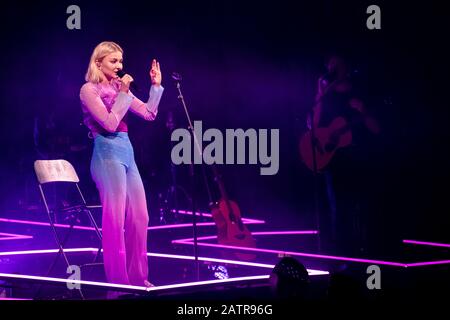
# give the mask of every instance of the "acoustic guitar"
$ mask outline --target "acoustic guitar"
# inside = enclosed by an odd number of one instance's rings
[[[351,145],[352,141],[351,125],[342,117],[336,117],[328,127],[320,127],[314,129],[314,138],[313,140],[311,130],[305,133],[301,139],[299,144],[300,154],[305,165],[314,172],[314,155],[316,162],[316,170],[319,172],[325,168],[329,163],[338,149]]]
[[[224,245],[255,248],[256,247],[256,243],[251,233],[242,221],[239,207],[236,202],[229,199],[221,176],[218,172],[217,168],[213,165],[212,167],[215,178],[214,179],[218,185],[219,191],[220,189],[221,199],[217,202],[211,205],[211,210],[213,218],[217,227],[218,237],[218,243]],[[231,255],[241,260],[250,261],[256,258],[255,254],[236,252]]]

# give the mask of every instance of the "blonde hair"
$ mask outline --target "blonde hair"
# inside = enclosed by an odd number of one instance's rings
[[[91,56],[88,68],[85,76],[85,80],[89,82],[96,83],[100,83],[103,79],[103,73],[99,69],[96,62],[101,62],[105,56],[118,51],[123,54],[123,50],[117,43],[109,41],[104,41],[97,45],[94,50]]]

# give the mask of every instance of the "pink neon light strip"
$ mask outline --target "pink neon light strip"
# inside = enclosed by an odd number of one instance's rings
[[[364,259],[344,257],[323,255],[314,254],[297,252],[285,252],[287,254],[293,255],[335,260],[350,261],[368,263],[373,263],[380,264],[403,267],[412,267],[429,265],[440,264],[444,264],[449,263],[445,260],[441,261],[423,262],[408,264],[378,260]],[[207,243],[198,243],[198,245],[205,246],[222,248],[243,250],[261,252],[281,254],[284,252],[274,250],[263,249],[253,248],[248,248]],[[300,234],[315,234],[319,233],[315,230],[308,230],[306,231],[282,231],[260,232],[255,232],[251,235],[265,235]],[[174,240],[173,239],[172,243],[186,244],[193,245],[193,238]],[[204,237],[198,237],[198,241],[216,239],[218,236],[208,236]]]
[[[257,263],[241,261],[234,260],[220,259],[205,257],[199,257],[198,260],[202,261],[233,264],[247,266],[258,267],[262,268],[273,269],[276,265]],[[148,256],[158,257],[162,257],[176,259],[190,260],[194,260],[196,258],[193,256],[186,256],[169,254],[155,253],[148,253]],[[313,276],[316,275],[322,275],[329,274],[329,272],[320,270],[311,269],[307,269],[309,275]]]
[[[1,236],[0,240],[13,240],[28,239],[32,239],[33,237],[34,236],[26,235],[12,234],[8,233],[4,233],[0,232],[0,236]]]
[[[187,228],[192,227],[192,223],[185,223],[183,224],[171,224],[167,225],[155,226],[148,227],[148,230],[170,229],[177,228]],[[197,223],[197,226],[215,226],[217,225],[213,222],[201,222]],[[265,222],[260,222],[256,220],[254,221],[246,222],[246,224],[262,224]]]
[[[314,234],[318,234],[318,231],[314,230],[307,230],[303,231],[280,231],[260,232],[252,232],[252,235],[301,235]],[[194,240],[194,238],[185,238],[187,239],[182,239],[172,240],[172,243],[186,242],[190,242]],[[197,237],[197,240],[208,240],[217,239],[217,236],[206,236],[202,237]]]
[[[246,251],[259,252],[279,254],[283,254],[287,255],[308,257],[313,258],[334,260],[347,261],[366,263],[385,265],[395,266],[402,267],[407,267],[407,264],[401,263],[378,260],[364,259],[345,257],[326,255],[297,252],[287,251],[272,250],[266,249],[252,248],[233,246],[229,246],[217,244],[205,243],[201,243],[196,243],[200,246],[221,248],[242,250]],[[176,240],[171,242],[174,243],[194,245],[192,241],[178,241]]]
[[[0,222],[5,222],[23,224],[31,225],[44,226],[50,226],[50,223],[46,222],[31,221],[25,220],[10,219],[0,218]],[[94,230],[94,227],[77,226],[72,227],[75,229],[84,230]],[[55,224],[56,227],[66,228],[70,228],[70,225],[64,224]]]
[[[242,221],[245,223],[265,223],[265,221],[263,220],[254,219],[246,218],[242,217]],[[196,216],[200,216],[213,218],[211,213],[200,212],[196,212]],[[178,213],[188,215],[193,215],[192,212],[192,211],[183,210],[179,210],[178,209]],[[172,210],[170,211],[174,213],[177,212],[176,210]]]
[[[212,284],[229,283],[243,281],[254,280],[258,280],[269,279],[269,275],[261,275],[257,276],[251,276],[232,278],[224,279],[212,280],[193,282],[183,283],[171,285],[166,285],[155,287],[147,288],[147,291],[154,291],[167,289],[178,288],[189,287],[205,285]]]
[[[15,255],[37,254],[57,253],[60,250],[58,249],[47,249],[43,250],[30,250],[18,251],[0,252],[0,256]],[[95,252],[99,249],[91,248],[66,248],[68,249],[63,249],[64,252],[90,252],[95,251]]]
[[[450,244],[441,243],[429,242],[420,241],[412,240],[403,240],[403,243],[419,245],[433,246],[438,247],[445,247],[450,248]]]
[[[305,253],[298,252],[282,251],[263,249],[228,246],[205,243],[198,243],[198,245],[213,247],[220,247],[228,249],[233,249],[271,253],[298,256],[303,256],[317,258],[365,263],[395,266],[400,267],[416,267],[432,265],[446,264],[450,264],[450,260],[429,261],[413,263],[401,263],[377,260],[352,258]],[[28,254],[37,254],[54,253],[58,252],[58,249],[48,249],[44,250],[32,250],[22,251],[0,252],[0,256]],[[268,268],[269,265],[238,261],[203,257],[201,259],[205,261],[213,261],[225,263],[246,265],[251,266]],[[66,252],[97,252],[98,248],[69,248],[63,250]],[[175,258],[185,257],[190,260],[194,259],[193,257],[156,253],[148,253],[149,256]],[[320,274],[327,271],[308,269],[308,271],[316,271]],[[183,242],[179,241],[178,243],[189,245],[194,245],[190,242]]]
[[[320,233],[316,230],[301,230],[295,231],[268,231],[256,232],[252,232],[252,235],[302,235],[312,234],[316,234]]]
[[[6,222],[23,224],[43,226],[50,226],[50,223],[46,222],[30,221],[26,220],[22,220],[10,219],[0,218],[0,222]],[[192,223],[187,223],[185,224],[175,224],[156,226],[152,226],[148,227],[148,230],[171,229],[174,228],[179,228],[192,227]],[[74,226],[73,229],[87,230],[91,231],[96,229],[92,227],[82,226]],[[202,222],[197,224],[197,226],[215,226],[215,222]],[[66,228],[70,228],[70,225],[66,224],[55,224],[56,227]],[[247,222],[247,224],[261,224],[265,222],[259,222],[258,220]],[[99,228],[100,232],[103,229]]]
[[[288,255],[309,257],[314,258],[334,260],[345,261],[350,261],[354,262],[375,264],[402,267],[415,267],[431,265],[446,264],[450,264],[450,260],[428,261],[424,262],[412,263],[402,263],[386,261],[379,260],[363,259],[346,257],[326,255],[315,254],[298,252],[284,251],[272,250],[266,249],[250,248],[233,246],[229,246],[217,244],[205,243],[198,243],[199,246],[214,247],[229,249],[233,249],[249,251],[269,253],[282,254]],[[184,244],[193,245],[193,242],[189,241],[181,241],[175,240],[176,243]]]
[[[269,279],[269,275],[255,276],[242,277],[234,278],[203,281],[196,282],[192,282],[170,285],[166,285],[155,287],[148,288],[143,286],[138,286],[115,284],[101,282],[89,281],[70,279],[58,278],[24,275],[10,274],[4,273],[0,273],[0,277],[14,279],[22,279],[54,282],[61,283],[66,283],[104,287],[110,288],[123,289],[128,289],[147,292],[175,288],[198,286],[210,284],[228,283],[249,280]]]
[[[205,257],[199,257],[200,262],[201,261],[216,262],[256,267],[273,269],[274,265],[241,261],[234,260],[220,259]],[[38,254],[57,253],[59,249],[47,249],[45,250],[36,250],[20,251],[4,252],[0,252],[0,256],[13,255],[34,254]],[[151,253],[151,252],[146,255],[153,257],[159,257],[175,259],[193,260],[196,258],[193,256],[177,255],[172,254],[156,253]],[[90,252],[95,253],[99,249],[95,248],[71,248],[69,249],[64,249],[65,252]],[[311,269],[307,269],[309,274],[312,276],[315,275],[322,275],[329,273],[326,271]]]
[[[181,228],[192,227],[192,223],[186,223],[184,224],[174,224],[168,225],[154,226],[148,227],[148,230],[170,229],[177,228]],[[202,223],[197,223],[197,226],[215,226],[215,223],[213,222],[200,222]]]
[[[105,283],[101,282],[89,281],[70,279],[47,277],[27,275],[10,274],[4,273],[0,273],[0,277],[16,279],[23,279],[34,280],[47,281],[61,283],[82,284],[96,286],[127,289],[141,290],[145,290],[147,288],[142,286],[137,286],[125,285]]]
[[[437,265],[446,264],[450,264],[450,260],[443,260],[439,261],[433,261],[425,262],[411,263],[407,264],[407,267],[418,267],[422,266]]]

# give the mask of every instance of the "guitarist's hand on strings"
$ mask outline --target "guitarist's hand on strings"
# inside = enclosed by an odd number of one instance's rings
[[[366,113],[365,112],[364,106],[362,101],[360,99],[356,98],[351,98],[349,102],[350,107],[354,109],[362,114]]]
[[[377,120],[367,112],[364,106],[364,104],[360,99],[356,98],[351,98],[349,102],[350,107],[354,109],[360,113],[362,115],[363,121],[368,130],[374,134],[379,134],[381,129]]]

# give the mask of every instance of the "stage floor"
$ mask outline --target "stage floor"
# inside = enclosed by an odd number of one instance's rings
[[[448,244],[404,239],[402,244],[405,248],[404,254],[394,259],[380,259],[376,257],[346,257],[317,251],[317,230],[272,229],[269,221],[257,219],[243,219],[256,240],[257,248],[243,248],[217,245],[216,227],[210,214],[204,213],[198,217],[198,263],[194,257],[192,230],[192,212],[179,210],[171,219],[174,223],[149,227],[148,239],[149,277],[154,286],[150,288],[134,286],[113,285],[106,282],[102,263],[102,254],[98,252],[99,241],[93,229],[82,220],[72,229],[64,247],[71,265],[79,267],[79,278],[75,270],[67,271],[67,266],[60,256],[53,269],[48,271],[57,254],[58,250],[45,214],[7,213],[0,216],[0,299],[162,299],[197,299],[216,299],[244,297],[268,299],[277,298],[270,276],[276,264],[285,256],[293,257],[308,269],[310,299],[329,299],[331,293],[340,290],[348,294],[348,289],[354,284],[355,291],[363,298],[376,299],[401,295],[407,297],[414,296],[418,290],[428,289],[435,285],[444,285],[443,279],[448,273],[450,258]],[[367,283],[370,276],[369,266],[376,266],[381,272],[381,288],[370,289]],[[65,220],[57,222],[57,229],[62,239],[70,229]],[[251,254],[251,259],[242,260],[242,253]],[[97,222],[100,214],[94,211]]]

